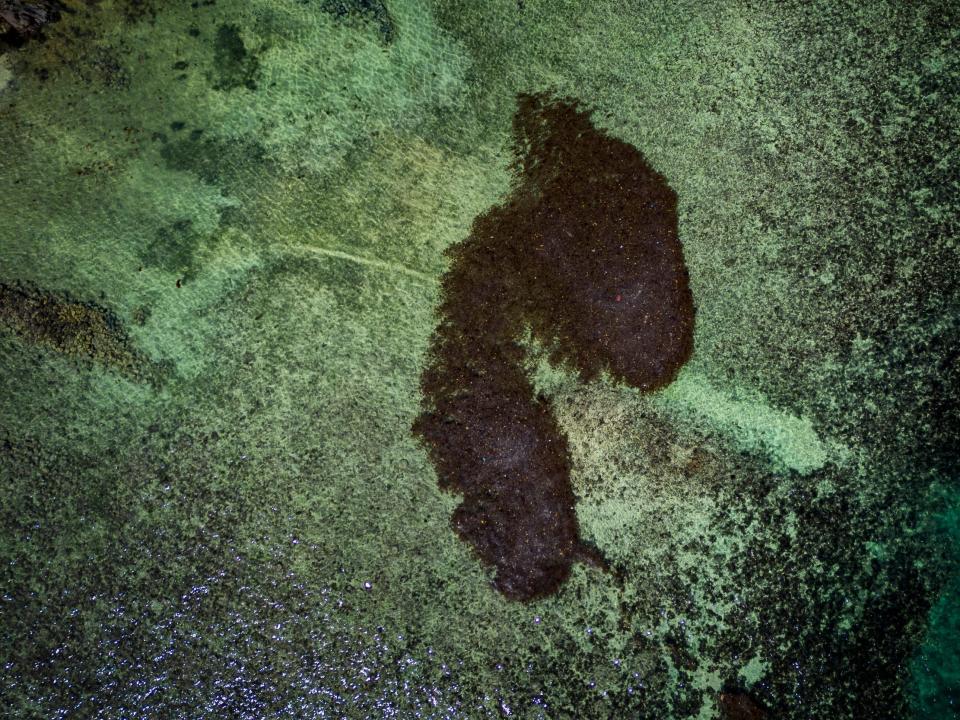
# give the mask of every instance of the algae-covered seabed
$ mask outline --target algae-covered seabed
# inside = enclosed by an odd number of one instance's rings
[[[957,717],[960,688],[958,417],[957,167],[958,7],[953,3],[646,3],[605,0],[415,0],[70,2],[46,35],[0,55],[0,499],[2,570],[0,703],[12,717],[156,718],[381,717],[705,718],[718,716],[720,692],[747,694],[773,718]],[[585,383],[563,368],[531,367],[570,440],[581,529],[623,578],[580,564],[558,594],[530,605],[505,600],[448,522],[458,497],[441,492],[425,450],[411,434],[447,247],[467,237],[473,218],[506,197],[510,189],[511,119],[519,92],[578,97],[605,131],[639,148],[679,195],[681,236],[697,310],[694,356],[673,385],[649,396],[604,379]]]

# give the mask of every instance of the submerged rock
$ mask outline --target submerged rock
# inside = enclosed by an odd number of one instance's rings
[[[8,32],[25,39],[36,35],[46,25],[59,19],[58,3],[45,0],[38,0],[34,2],[24,2],[20,0],[0,0],[0,35]]]
[[[26,283],[0,284],[0,329],[12,332],[28,343],[44,347],[74,359],[96,362],[133,379],[146,381],[156,384],[161,382],[169,369],[164,363],[156,363],[134,346],[120,318],[110,310],[93,302],[76,300],[67,294],[47,291]]]

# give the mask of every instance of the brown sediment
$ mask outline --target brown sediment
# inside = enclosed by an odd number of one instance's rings
[[[598,553],[580,541],[571,482],[569,449],[547,400],[537,397],[524,368],[524,350],[518,342],[527,330],[549,349],[551,360],[572,367],[586,380],[606,371],[611,377],[648,391],[670,383],[692,352],[693,305],[677,230],[676,195],[634,147],[600,132],[575,101],[523,95],[514,120],[518,177],[509,200],[475,219],[469,238],[447,251],[452,265],[443,282],[439,322],[422,382],[427,407],[415,422],[414,431],[427,442],[442,487],[464,496],[452,519],[456,530],[496,572],[495,586],[507,597],[525,601],[553,593],[564,582],[575,559],[604,564]]]
[[[729,692],[721,692],[717,700],[722,720],[764,720],[768,717],[766,712],[748,693],[731,691]]]
[[[164,363],[156,363],[134,346],[122,322],[112,311],[93,302],[75,300],[65,293],[50,292],[25,283],[6,284],[0,282],[0,329],[6,329],[13,332],[29,343],[45,347],[72,358],[97,362],[133,379],[159,384],[169,369]]]

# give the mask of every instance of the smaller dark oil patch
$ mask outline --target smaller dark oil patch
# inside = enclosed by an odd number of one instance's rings
[[[220,222],[219,224],[221,228],[250,228],[252,223],[251,214],[244,205],[231,205],[223,207],[220,211]]]
[[[260,143],[219,139],[194,130],[186,138],[182,135],[163,146],[160,154],[170,168],[194,173],[205,182],[222,187],[226,195],[247,189],[256,182],[268,160],[266,149]],[[178,133],[186,126],[182,123],[175,123],[170,127]]]
[[[769,717],[763,706],[748,693],[741,690],[726,689],[718,695],[718,704],[721,720],[765,720]]]
[[[78,67],[79,74],[88,82],[100,82],[106,87],[119,90],[129,87],[131,81],[129,72],[123,65],[117,52],[109,48],[101,48],[91,54],[87,60],[88,64]]]
[[[131,315],[131,319],[135,325],[143,327],[152,315],[152,311],[150,307],[145,305],[141,305],[134,309]]]
[[[0,51],[5,47],[17,48],[23,46],[30,39],[43,39],[42,29],[60,19],[60,12],[63,7],[60,3],[52,0],[0,0]]]
[[[362,308],[364,292],[371,272],[361,264],[348,260],[332,257],[316,258],[311,264],[313,268],[310,273],[310,281],[320,283],[332,293],[339,306],[345,309]]]
[[[321,6],[322,10],[331,15],[340,22],[348,22],[352,20],[358,20],[371,24],[376,28],[382,44],[389,45],[395,41],[397,32],[395,23],[383,0],[324,0]]]
[[[165,225],[159,228],[140,256],[144,266],[157,268],[186,277],[193,276],[196,250],[205,239],[203,235],[195,231],[192,220],[184,218]]]
[[[132,24],[143,22],[155,22],[157,17],[158,9],[163,4],[154,2],[151,0],[127,0],[119,5],[126,23]]]
[[[535,394],[525,369],[525,351],[519,341],[528,330],[551,351],[551,360],[574,369],[586,380],[605,372],[615,379],[648,391],[668,384],[691,355],[694,308],[678,234],[676,197],[663,176],[651,168],[636,149],[599,131],[576,102],[521,95],[514,123],[517,181],[509,200],[476,218],[468,238],[448,251],[452,265],[443,282],[440,320],[421,381],[426,406],[414,425],[414,432],[426,442],[442,488],[464,496],[452,519],[456,530],[496,572],[495,585],[508,598],[527,601],[548,595],[561,587],[576,559],[604,567],[603,557],[580,539],[570,478],[571,464],[567,442],[548,402]]]
[[[259,59],[246,48],[238,25],[224,24],[219,26],[214,45],[214,60],[216,76],[213,88],[219,90],[231,90],[243,87],[255,91],[260,70]]]
[[[133,379],[159,385],[170,371],[166,364],[154,362],[134,346],[121,319],[108,308],[91,301],[79,301],[64,293],[47,291],[26,283],[0,283],[0,328],[12,332],[27,343],[47,348],[74,359],[95,362]]]

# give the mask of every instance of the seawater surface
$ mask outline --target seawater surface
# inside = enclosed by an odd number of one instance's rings
[[[660,3],[427,0],[206,0],[0,3],[0,703],[13,718],[950,718],[958,716],[958,351],[957,140],[958,20],[955,2]],[[544,438],[554,443],[554,494],[518,496],[508,468]],[[495,432],[459,393],[471,385],[497,389]],[[465,438],[476,458],[445,467],[427,440]],[[425,418],[439,402],[460,407],[461,436]],[[519,413],[503,415],[503,380],[512,380]],[[477,377],[430,374],[448,357]],[[542,544],[512,545],[503,517]],[[469,474],[489,472],[494,462],[506,469],[464,493]],[[635,240],[629,264],[605,255]],[[518,572],[532,547],[537,574]],[[460,344],[445,356],[444,333]]]

